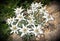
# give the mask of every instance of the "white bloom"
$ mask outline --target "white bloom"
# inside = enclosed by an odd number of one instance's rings
[[[16,19],[20,20],[18,21],[25,20],[24,16],[25,17],[23,14],[24,13],[17,15]]]
[[[50,15],[46,12],[44,12],[44,16],[48,16]]]
[[[7,23],[10,24],[12,19],[12,18],[8,19],[7,18]]]
[[[39,3],[39,7],[42,7],[43,3],[42,5],[40,1]]]
[[[29,23],[28,24],[27,26],[30,25],[34,25],[35,21],[36,20],[31,19],[26,21]]]
[[[37,2],[36,4],[32,3],[31,6],[31,7],[33,14],[36,12],[37,12],[37,6],[36,8]]]
[[[35,22],[34,17],[34,16],[30,14],[29,17],[28,15],[29,20],[27,20],[28,24],[27,26],[30,25],[34,25]]]
[[[31,15],[31,13],[28,17],[28,18],[33,19],[34,19],[34,15]]]
[[[31,5],[31,8],[35,8],[35,4],[33,2]]]
[[[14,16],[12,19],[11,17],[8,19],[7,20],[8,25],[14,22],[15,20]]]
[[[34,26],[35,27],[31,29],[33,29],[33,31],[30,31],[36,35],[34,36],[40,35],[38,34],[43,34],[43,30],[41,30],[41,25],[36,26],[38,27]]]
[[[36,9],[40,7],[42,7],[43,3],[42,5],[40,1],[40,3],[35,2],[37,3],[32,3],[31,6],[31,8],[36,8]]]
[[[32,10],[31,9],[27,9],[27,13],[30,14],[32,13]]]
[[[33,13],[37,12],[40,7],[42,7],[43,3],[42,5],[41,2],[39,3],[33,3],[31,4],[31,8]],[[45,9],[45,8],[46,7],[42,8]],[[42,13],[41,9],[40,10]]]
[[[41,9],[38,9],[40,13],[40,14],[44,13],[44,15],[49,11],[46,11],[46,7],[42,7]]]
[[[49,20],[54,20],[54,19],[51,15],[47,18],[49,18]]]
[[[35,3],[35,7],[37,8],[42,7],[43,3],[42,5],[41,2],[39,3]]]
[[[18,30],[20,30],[20,28],[16,25],[12,25],[12,27],[10,27],[11,32],[9,33],[14,33],[18,34]]]
[[[22,32],[21,37],[28,33],[30,33],[29,30],[31,29],[27,28],[28,27],[23,25],[25,24],[22,24],[22,29],[21,27],[20,32]]]
[[[39,9],[39,13],[42,14],[44,11],[41,9]]]
[[[33,14],[38,11],[36,8],[32,8],[32,10]]]
[[[20,8],[16,8],[14,12],[16,13],[16,15],[21,13],[24,9],[23,10],[21,6]]]
[[[48,15],[42,17],[47,19],[44,21],[48,22],[50,20],[54,20],[54,18],[50,15],[46,14]]]
[[[38,8],[39,6],[39,4],[37,3],[35,3],[35,7]]]

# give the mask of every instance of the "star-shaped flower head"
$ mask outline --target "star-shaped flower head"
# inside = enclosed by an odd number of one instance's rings
[[[32,14],[31,14],[27,17],[30,19],[34,19],[34,15]]]
[[[42,5],[41,2],[39,3],[36,2],[31,4],[31,8],[35,8],[38,9],[36,8],[42,7],[43,3]]]
[[[40,1],[39,3],[39,7],[42,7],[43,3],[42,5]]]
[[[50,14],[50,19],[48,20],[54,20],[53,16],[51,15]]]
[[[34,25],[35,21],[36,20],[31,19],[26,21],[28,22],[27,26],[30,25]]]
[[[20,14],[24,9],[23,10],[21,6],[20,8],[16,8],[14,12],[16,13],[16,15]]]
[[[32,10],[31,9],[27,9],[27,13],[30,14],[32,13]]]
[[[47,22],[50,20],[54,20],[54,18],[50,15],[46,14],[48,15],[42,17],[46,19],[44,20]]]
[[[12,24],[10,28],[11,32],[9,33],[14,33],[18,34],[18,30],[22,29],[18,27],[17,24],[15,25]]]
[[[43,7],[41,6],[44,5],[40,3],[42,2],[38,3],[36,1],[35,6],[37,8]]]
[[[31,8],[35,8],[35,4],[33,2],[31,5]]]
[[[38,11],[36,8],[33,8],[31,9],[33,14]]]
[[[38,11],[37,10],[36,4],[32,3],[31,5],[31,9],[34,15],[34,13]]]
[[[11,17],[6,20],[8,25],[12,24],[15,20],[14,16],[12,19]]]
[[[46,10],[46,6],[45,6],[40,9],[38,9],[40,13],[41,14],[42,14],[46,15],[48,11]]]
[[[22,14],[18,14],[16,18],[17,19],[20,21],[23,20],[25,20],[24,16],[25,17],[23,14],[22,12]]]
[[[35,3],[35,7],[38,8],[39,6],[39,4],[37,3]]]
[[[30,19],[26,21],[28,22],[28,23],[27,27],[29,25],[34,25],[35,21],[34,16],[30,14],[28,18]]]
[[[29,29],[30,30],[31,29],[27,28],[28,27],[23,25],[25,24],[22,24],[22,29],[21,27],[20,32],[22,32],[21,37],[28,33],[30,33]]]
[[[41,29],[41,25],[36,26],[38,27],[34,26],[34,28],[31,28],[34,30],[30,32],[34,33],[32,34],[36,34],[34,35],[36,36],[40,34],[43,34],[43,30]]]

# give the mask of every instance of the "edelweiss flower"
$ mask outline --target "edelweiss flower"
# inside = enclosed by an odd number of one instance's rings
[[[38,11],[37,10],[36,4],[32,3],[31,5],[31,9],[34,15],[34,13]]]
[[[31,8],[33,14],[38,11],[36,8]]]
[[[50,14],[50,19],[48,20],[54,20],[53,16],[51,15]]]
[[[31,5],[31,8],[35,8],[35,4],[33,2]]]
[[[31,14],[27,17],[30,19],[34,19],[34,15],[31,15]]]
[[[31,6],[32,12],[34,13],[38,11],[38,8],[42,7],[43,3],[42,5],[41,2],[39,3],[32,3]],[[44,7],[42,10],[45,9]],[[40,10],[42,13],[41,9]]]
[[[42,7],[43,3],[42,5],[41,2],[39,3],[35,3],[35,7],[38,8]]]
[[[39,6],[39,4],[37,3],[35,3],[35,7],[38,8]]]
[[[16,19],[20,20],[18,21],[25,20],[24,16],[25,17],[24,15],[23,17],[23,12],[22,14],[17,15]]]
[[[46,14],[48,15],[42,17],[46,18],[46,20],[44,21],[48,22],[50,20],[54,20],[54,18],[50,15]]]
[[[7,23],[10,24],[14,22],[15,20],[14,16],[13,18],[9,17],[11,18],[7,19]]]
[[[30,33],[29,30],[31,29],[27,28],[28,27],[23,25],[25,24],[22,24],[22,29],[21,27],[20,32],[22,32],[21,37],[28,33]]]
[[[54,20],[54,19],[51,15],[47,18],[48,22],[50,20]]]
[[[28,22],[27,26],[30,25],[34,25],[35,21],[36,20],[31,19],[26,21]]]
[[[43,3],[42,5],[41,2],[39,3],[33,3],[31,4],[31,8],[36,8],[36,9],[40,7],[42,7]]]
[[[48,11],[46,11],[46,7],[47,6],[43,7],[40,9],[38,9],[41,15],[43,12],[43,14],[47,14]]]
[[[40,1],[39,3],[39,7],[42,7],[43,3],[42,5]]]
[[[32,10],[31,9],[27,9],[27,13],[30,14],[32,13]]]
[[[11,32],[9,33],[17,33],[18,35],[18,30],[20,30],[20,29],[17,25],[16,23],[16,25],[12,25],[12,27],[10,27]]]
[[[16,13],[16,15],[21,13],[24,9],[23,10],[21,6],[20,8],[16,8],[14,12]]]
[[[34,17],[34,16],[30,14],[28,18],[30,19],[28,21],[27,19],[28,25],[26,26],[30,25],[34,25],[35,22]]]
[[[43,30],[41,30],[41,25],[36,26],[38,27],[34,26],[35,27],[31,29],[33,29],[33,31],[30,31],[36,35],[34,36],[40,35],[38,34],[43,34]]]

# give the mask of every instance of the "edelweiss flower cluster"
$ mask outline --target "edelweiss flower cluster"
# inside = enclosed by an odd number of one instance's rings
[[[48,11],[46,11],[46,7],[42,6],[43,4],[40,3],[42,2],[38,3],[32,3],[30,7],[31,8],[27,8],[26,13],[25,15],[24,10],[23,8],[22,10],[22,7],[14,9],[16,11],[14,11],[16,16],[12,18],[11,17],[8,19],[7,20],[7,24],[8,24],[11,31],[10,33],[14,33],[19,34],[20,31],[21,33],[21,37],[27,34],[30,34],[31,33],[35,35],[36,36],[44,33],[44,30],[43,32],[42,27],[44,27],[45,23],[49,21],[50,20],[54,20],[52,16],[48,14]]]

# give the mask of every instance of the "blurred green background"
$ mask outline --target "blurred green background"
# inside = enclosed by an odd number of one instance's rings
[[[10,17],[13,17],[15,15],[13,11],[14,11],[14,8],[18,7],[23,6],[23,8],[28,8],[32,2],[40,2],[41,1],[44,5],[47,4],[48,6],[49,2],[53,1],[51,0],[0,0],[0,41],[9,41],[7,40],[10,34],[9,33],[8,25],[6,23],[6,19]]]

